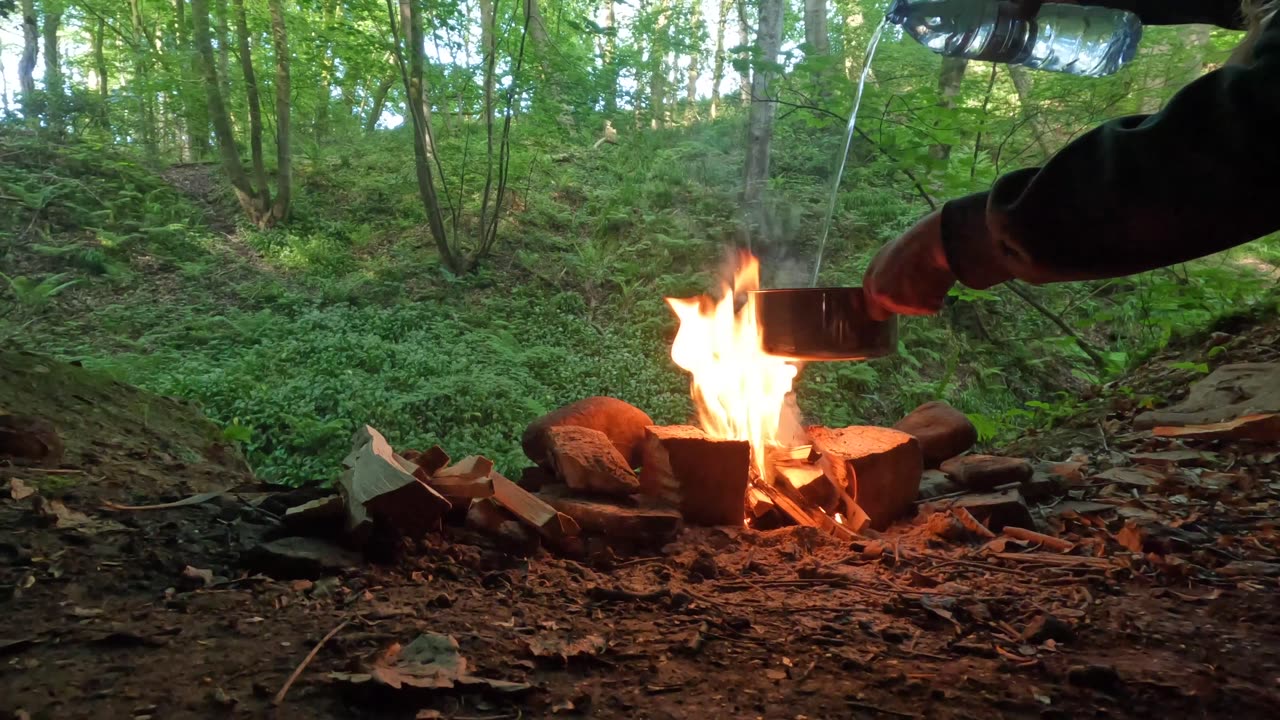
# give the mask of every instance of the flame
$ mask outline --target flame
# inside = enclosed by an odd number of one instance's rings
[[[672,361],[692,375],[691,390],[701,427],[712,438],[750,441],[755,468],[763,479],[768,479],[765,465],[766,447],[779,445],[779,432],[786,396],[791,390],[798,368],[784,359],[768,355],[762,350],[761,333],[751,296],[740,308],[735,307],[735,296],[759,289],[759,262],[750,252],[741,251],[730,283],[723,284],[718,301],[706,296],[685,299],[671,298],[665,299],[679,319],[679,328],[671,349]]]

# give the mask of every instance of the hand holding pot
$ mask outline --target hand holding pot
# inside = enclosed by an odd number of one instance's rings
[[[916,315],[934,314],[940,310],[947,294],[956,281],[948,265],[942,242],[941,212],[935,211],[918,222],[904,234],[881,249],[872,261],[866,272],[863,283],[870,314],[877,319],[885,319],[891,314]]]

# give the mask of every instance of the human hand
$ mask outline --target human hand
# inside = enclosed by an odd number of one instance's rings
[[[915,315],[933,314],[939,311],[947,294],[956,281],[948,265],[942,243],[940,211],[935,211],[918,222],[904,234],[881,249],[873,259],[864,276],[863,285],[870,315],[879,320],[887,319],[891,314]]]

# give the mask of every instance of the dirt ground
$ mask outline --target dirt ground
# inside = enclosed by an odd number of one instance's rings
[[[1196,373],[1168,368],[1174,359],[1203,360],[1209,345],[1197,344],[1154,361],[1113,389],[1095,414],[1006,448],[1044,462],[1069,461],[1051,492],[1029,502],[1043,529],[1073,542],[1068,554],[1008,539],[931,532],[930,510],[875,539],[841,543],[808,530],[695,529],[643,556],[578,562],[541,553],[520,559],[455,529],[426,538],[392,563],[328,572],[297,563],[268,575],[244,568],[244,553],[274,532],[282,510],[316,493],[281,493],[256,485],[245,467],[194,410],[35,356],[0,353],[0,411],[37,413],[54,421],[68,447],[55,467],[0,465],[0,715],[25,718],[166,718],[274,715],[283,718],[881,718],[1273,717],[1280,700],[1280,570],[1276,560],[1280,471],[1275,448],[1240,442],[1159,440],[1129,425],[1144,393],[1174,400]],[[476,678],[445,687],[414,687],[414,674],[385,653],[424,634],[453,637],[434,657]],[[1278,360],[1280,322],[1236,327],[1213,363]],[[1202,451],[1137,475],[1131,455],[1175,449]],[[229,487],[225,495],[170,509],[112,510],[103,503],[154,505]],[[308,654],[331,634],[277,705],[274,698]]]

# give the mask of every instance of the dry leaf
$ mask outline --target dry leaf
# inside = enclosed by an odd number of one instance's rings
[[[15,500],[20,501],[34,494],[36,490],[27,485],[20,478],[10,478],[10,497]]]
[[[430,633],[421,635],[406,647],[394,643],[366,673],[335,672],[330,674],[331,679],[356,685],[372,684],[398,691],[448,689],[456,687],[479,687],[505,693],[515,693],[529,690],[533,686],[523,683],[515,683],[479,677],[467,674],[468,664],[459,652],[456,639],[451,636]]]
[[[1142,552],[1144,541],[1144,534],[1133,521],[1128,521],[1121,530],[1116,533],[1114,537],[1119,544],[1133,552],[1138,553]]]
[[[562,638],[547,636],[536,637],[526,641],[527,649],[536,657],[557,657],[566,662],[574,657],[595,656],[605,651],[607,644],[604,638],[596,635],[588,635],[572,641]]]

